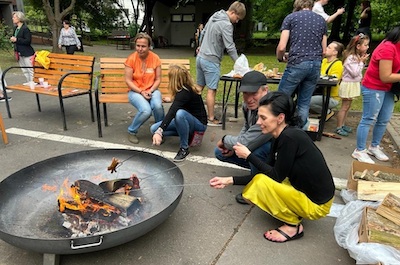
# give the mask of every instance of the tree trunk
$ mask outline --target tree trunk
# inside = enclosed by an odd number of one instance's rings
[[[54,10],[50,3],[50,0],[42,0],[44,10],[52,29],[52,43],[53,45],[52,52],[59,53],[62,51],[58,47],[58,40],[61,28],[62,21],[64,17],[72,11],[75,5],[76,1],[77,0],[71,0],[71,4],[65,9],[61,12],[60,11],[60,0],[54,0]]]
[[[340,41],[340,32],[342,19],[343,15],[340,15],[334,20],[332,24],[331,33],[328,39],[328,43],[332,41]],[[335,13],[337,9],[343,7],[344,5],[344,0],[338,0],[333,2],[334,6],[334,11]]]
[[[347,16],[345,25],[343,31],[343,35],[342,42],[343,44],[347,44],[350,40],[354,31],[354,25],[353,20],[355,9],[357,2],[356,0],[348,0],[348,4],[346,8],[346,12]],[[357,16],[356,16],[357,18],[359,17]]]

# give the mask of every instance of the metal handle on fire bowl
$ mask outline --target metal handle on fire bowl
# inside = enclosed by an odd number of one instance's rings
[[[94,247],[99,246],[102,244],[103,240],[103,236],[100,236],[99,238],[99,242],[92,243],[83,245],[75,246],[74,244],[74,240],[71,240],[71,249],[77,250],[78,249]]]

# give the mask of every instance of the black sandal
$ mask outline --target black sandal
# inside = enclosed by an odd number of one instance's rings
[[[300,223],[296,225],[289,224],[285,223],[285,225],[292,227],[297,227],[297,230],[295,235],[291,237],[284,232],[278,228],[268,231],[265,233],[264,234],[264,238],[268,240],[269,241],[277,243],[282,243],[297,239],[298,239],[304,236],[304,231],[300,232],[299,232],[301,224],[302,223]],[[268,239],[266,236],[266,234],[271,231],[273,231],[274,230],[278,232],[286,238],[287,239],[283,241],[279,241]]]

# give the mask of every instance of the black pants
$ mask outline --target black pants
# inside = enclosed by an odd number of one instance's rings
[[[73,53],[77,50],[77,46],[75,45],[68,45],[70,46],[65,46],[67,54],[75,54]]]

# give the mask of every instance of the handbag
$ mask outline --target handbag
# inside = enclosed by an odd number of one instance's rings
[[[17,51],[15,51],[14,54],[16,61],[19,61],[20,57],[19,52]]]

